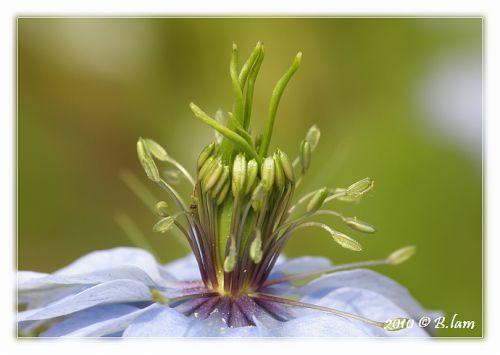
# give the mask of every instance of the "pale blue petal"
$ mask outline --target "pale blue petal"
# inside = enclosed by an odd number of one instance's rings
[[[218,312],[214,312],[211,316],[204,320],[195,319],[191,323],[184,336],[193,337],[254,337],[259,336],[256,326],[234,327],[235,328],[228,327],[225,318]]]
[[[63,286],[55,287],[48,289],[35,290],[23,291],[18,292],[18,300],[19,304],[26,304],[28,309],[38,308],[43,307],[49,304],[57,301],[61,299],[81,292],[92,286],[90,285],[65,285]]]
[[[137,307],[120,304],[107,305],[92,307],[76,313],[72,315],[43,332],[40,336],[45,337],[80,336],[105,336],[122,330],[127,326],[122,324],[124,316],[139,310]]]
[[[32,280],[45,277],[51,274],[46,273],[43,273],[30,271],[18,271],[17,274],[17,279],[18,285],[27,282],[32,281]]]
[[[190,253],[184,257],[176,260],[167,264],[163,266],[163,270],[174,277],[176,279],[182,281],[189,281],[200,280],[201,277],[196,259],[192,253]]]
[[[149,286],[165,286],[170,285],[163,282],[159,284],[154,281],[142,270],[136,266],[123,265],[125,266],[112,267],[87,273],[64,275],[66,274],[54,274],[30,279],[24,276],[22,278],[18,283],[18,289],[21,293],[36,290],[49,289],[69,285],[90,285],[97,284],[119,279],[135,280]]]
[[[160,274],[159,267],[154,257],[148,252],[142,249],[129,247],[120,247],[112,249],[97,251],[88,254],[78,259],[69,265],[55,272],[54,275],[70,275],[85,274],[100,270],[106,270],[115,267],[134,266],[145,272],[153,281],[161,284],[164,280],[165,275]]]
[[[48,305],[46,307],[34,309],[18,313],[18,321],[48,319],[65,315],[101,304],[107,304],[125,302],[130,302],[151,300],[150,288],[136,281],[128,280],[115,280],[94,286],[74,295],[69,296]]]
[[[390,319],[402,317],[409,318],[410,316],[403,310],[390,300],[378,293],[365,289],[347,287],[343,287],[331,292],[319,299],[315,299],[315,304],[361,316],[375,321],[384,322]],[[388,336],[399,337],[428,337],[427,332],[420,328],[416,324],[411,328],[398,331],[387,331],[379,327],[367,324],[357,320],[347,319],[345,320],[368,334],[370,336],[380,336],[384,337]],[[322,311],[309,310],[303,309],[301,314],[312,314]],[[305,297],[302,301],[306,303],[310,303],[312,297]],[[339,316],[333,316],[336,318],[342,318]]]
[[[370,335],[364,328],[345,319],[317,311],[316,314],[310,314],[299,317],[286,322],[268,319],[263,322],[262,318],[253,320],[257,326],[259,336],[268,337],[365,337]]]
[[[332,265],[331,261],[327,258],[323,257],[316,257],[304,256],[306,257],[301,257],[290,259],[274,266],[271,276],[272,278],[275,274],[295,274],[308,272],[312,272],[326,269],[330,268]]]
[[[180,337],[184,335],[190,323],[193,321],[179,312],[167,306],[159,306],[149,310],[138,317],[126,328],[123,334],[124,337]]]
[[[364,269],[357,269],[355,270],[338,272],[328,275],[323,276],[297,289],[296,292],[301,295],[306,295],[313,302],[329,293],[336,288],[345,287],[350,287],[366,289],[384,296],[392,301],[399,307],[404,310],[413,318],[419,318],[424,315],[428,315],[431,313],[424,309],[409,293],[405,288],[389,278],[373,271]]]
[[[286,260],[284,257],[280,262],[276,264],[268,279],[269,280],[293,274],[313,272],[330,268],[332,265],[331,261],[327,258],[321,257],[311,257],[307,256]],[[281,283],[266,287],[261,289],[264,292],[275,294],[285,294],[294,292],[294,287],[289,283]]]

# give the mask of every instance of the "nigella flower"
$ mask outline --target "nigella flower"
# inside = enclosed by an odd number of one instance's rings
[[[259,42],[247,61],[238,69],[238,49],[233,45],[230,73],[236,100],[226,123],[212,118],[194,104],[189,105],[195,115],[219,133],[217,141],[204,148],[198,159],[195,179],[154,140],[140,138],[137,144],[138,157],[148,177],[164,190],[173,204],[173,208],[165,201],[158,202],[156,209],[159,219],[152,230],[162,233],[175,228],[183,235],[192,250],[192,255],[162,266],[145,249],[121,248],[94,252],[51,274],[20,272],[18,276],[19,303],[27,305],[18,315],[19,330],[26,333],[42,329],[41,336],[392,336],[427,336],[427,332],[411,321],[430,314],[418,304],[402,286],[376,272],[360,268],[381,265],[396,265],[407,260],[414,252],[414,247],[404,247],[379,260],[355,262],[343,265],[332,265],[327,258],[307,257],[287,260],[281,253],[296,230],[309,227],[323,229],[338,246],[357,252],[363,248],[356,240],[323,223],[313,220],[318,215],[330,216],[356,231],[374,233],[374,227],[354,217],[347,217],[323,206],[336,201],[359,201],[373,186],[373,179],[366,178],[345,188],[321,188],[298,199],[294,199],[294,192],[310,165],[311,155],[319,142],[320,132],[314,125],[301,143],[297,159],[291,160],[279,148],[269,155],[269,146],[279,101],[287,84],[301,64],[301,52],[296,56],[292,65],[273,90],[266,127],[262,135],[253,138],[249,129],[254,85],[264,56],[264,46]],[[188,203],[159,172],[156,161],[169,163],[194,186]]]

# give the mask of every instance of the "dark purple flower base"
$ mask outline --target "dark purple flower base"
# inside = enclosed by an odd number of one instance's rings
[[[280,321],[286,321],[294,318],[292,313],[288,306],[244,295],[236,299],[222,296],[217,296],[200,298],[184,301],[177,305],[173,305],[174,308],[187,316],[202,320],[206,319],[215,313],[219,313],[224,322],[230,327],[239,327],[255,325],[254,318],[259,319],[266,316],[271,317]]]

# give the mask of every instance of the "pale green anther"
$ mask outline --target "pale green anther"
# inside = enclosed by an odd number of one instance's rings
[[[150,290],[151,294],[151,298],[157,303],[162,304],[168,304],[169,302],[168,298],[167,298],[158,290],[153,288],[151,289]]]
[[[213,164],[217,161],[216,160],[213,156],[211,156],[207,158],[198,173],[198,180],[201,181],[205,176],[212,168]]]
[[[311,151],[314,151],[320,139],[321,134],[320,131],[316,125],[313,125],[308,131],[306,135],[305,140],[309,142],[311,149]]]
[[[249,254],[252,261],[256,264],[258,264],[262,259],[263,254],[262,249],[262,244],[261,233],[259,229],[257,229],[256,232],[255,236],[250,246]]]
[[[306,140],[303,140],[300,147],[300,155],[299,155],[302,168],[303,172],[307,171],[310,165],[311,155],[311,147],[310,143]]]
[[[344,188],[335,188],[335,190],[333,192],[334,195],[337,195],[336,199],[340,200],[338,201],[349,202],[358,202],[361,200],[361,196],[357,196],[347,195],[346,193],[346,189]]]
[[[155,208],[156,214],[160,217],[167,217],[169,214],[168,210],[168,206],[167,202],[163,201],[160,201],[156,203]]]
[[[148,149],[152,156],[161,161],[165,161],[168,159],[168,155],[166,151],[160,144],[155,141],[151,139],[144,139],[144,141]]]
[[[252,207],[257,211],[258,209],[259,211],[262,206],[264,202],[264,200],[266,196],[266,188],[262,185],[262,181],[254,190],[251,197],[252,201]]]
[[[211,156],[213,151],[214,151],[215,145],[214,143],[211,143],[204,148],[200,154],[197,162],[198,170],[202,168],[203,165],[209,156]]]
[[[153,227],[153,231],[156,232],[163,233],[171,229],[175,221],[174,217],[170,216],[167,216],[158,221]]]
[[[261,169],[261,183],[267,191],[271,190],[272,186],[273,186],[275,170],[274,165],[274,159],[271,157],[267,157],[262,164]]]
[[[217,183],[212,190],[211,195],[211,196],[214,200],[218,195],[226,183],[229,177],[229,167],[224,165],[222,174]]]
[[[217,161],[209,171],[207,171],[206,175],[203,181],[203,188],[205,191],[209,191],[217,182],[221,175],[223,171],[223,166],[220,161]]]
[[[282,151],[278,149],[278,156],[282,167],[286,177],[288,180],[293,182],[295,179],[293,167],[287,155]]]
[[[235,158],[233,162],[232,175],[232,192],[235,197],[239,196],[244,191],[247,172],[247,163],[244,154],[239,153]]]
[[[284,188],[285,182],[285,175],[280,162],[279,158],[277,154],[274,154],[273,158],[274,160],[275,182],[277,187],[281,192]]]
[[[397,331],[408,328],[411,324],[411,320],[407,318],[395,318],[389,320],[385,322],[384,323],[383,329],[390,331]]]
[[[137,145],[137,152],[139,160],[142,166],[145,171],[148,178],[153,181],[156,182],[160,181],[160,175],[156,165],[143,139],[139,138]]]
[[[357,241],[346,235],[337,231],[332,231],[331,235],[333,236],[334,241],[344,248],[355,251],[360,251],[362,250],[362,246]]]
[[[316,192],[313,196],[309,201],[306,208],[307,213],[313,213],[317,211],[322,205],[325,200],[328,196],[329,192],[328,188],[324,187]]]
[[[398,265],[406,261],[413,256],[416,252],[416,247],[414,246],[407,246],[402,248],[395,251],[388,256],[387,260],[388,264],[394,265]]]
[[[227,254],[225,258],[223,267],[225,272],[228,273],[234,270],[236,259],[236,245],[234,236],[231,235],[228,240],[229,245],[229,249]]]
[[[359,197],[361,196],[373,188],[374,184],[374,180],[368,177],[366,178],[361,180],[349,186],[346,190],[346,195],[348,196]]]
[[[245,194],[248,194],[255,183],[258,172],[258,163],[253,159],[248,161],[247,166],[247,174],[246,181]]]
[[[217,198],[216,203],[218,205],[222,204],[222,203],[226,197],[230,187],[230,181],[228,180],[223,187],[219,194]]]
[[[358,219],[355,217],[346,217],[342,219],[349,227],[355,230],[366,233],[375,233],[376,229],[371,225]]]

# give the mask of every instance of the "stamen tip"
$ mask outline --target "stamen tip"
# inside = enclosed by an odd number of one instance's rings
[[[399,249],[395,251],[388,256],[387,261],[390,265],[398,265],[406,261],[412,257],[416,252],[416,247],[413,245],[409,246],[407,246]]]

